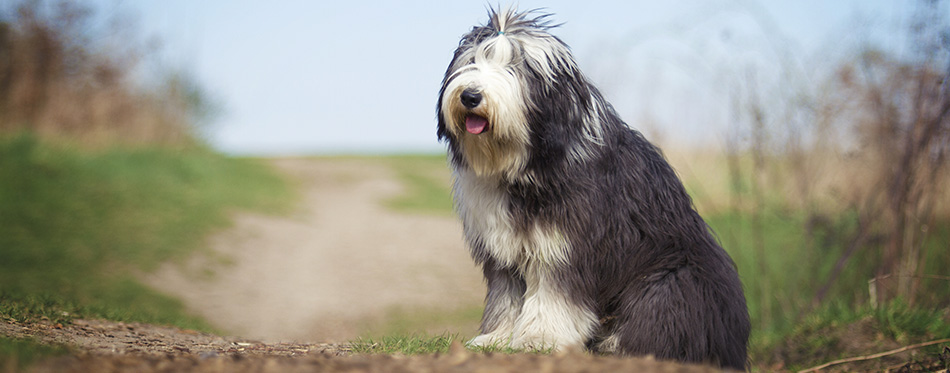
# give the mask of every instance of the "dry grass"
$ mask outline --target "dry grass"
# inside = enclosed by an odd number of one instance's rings
[[[874,160],[865,155],[834,152],[814,152],[795,158],[783,155],[770,158],[765,172],[766,198],[771,205],[790,210],[813,210],[824,213],[840,212],[869,198],[878,186],[875,179]],[[727,155],[724,151],[713,148],[699,149],[664,149],[664,153],[685,184],[701,214],[715,214],[736,210],[749,212],[751,200],[737,196],[748,192],[751,182],[746,179],[740,180],[737,186],[731,178]],[[936,196],[934,211],[937,216],[950,216],[950,193],[943,193]],[[744,170],[752,169],[752,159],[750,154],[741,154],[739,158],[739,166]],[[937,184],[950,186],[950,174],[944,174]]]
[[[141,67],[157,51],[146,44],[131,22],[119,14],[103,23],[92,6],[80,1],[61,1],[51,2],[22,0],[2,7],[7,13],[0,12],[0,133],[13,133],[28,131],[45,137],[61,138],[91,146],[119,143],[130,144],[180,144],[193,142],[193,125],[209,112],[205,94],[182,73],[147,74]]]

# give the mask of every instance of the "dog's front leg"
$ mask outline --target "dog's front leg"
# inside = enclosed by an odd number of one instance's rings
[[[525,291],[525,280],[512,268],[499,268],[498,263],[490,259],[483,264],[483,270],[487,283],[488,291],[486,297],[486,306],[482,318],[480,330],[481,334],[468,342],[470,346],[486,347],[491,346],[507,346],[511,340],[515,322],[521,310]]]
[[[525,273],[526,288],[525,299],[520,314],[515,323],[511,346],[517,348],[553,348],[557,350],[565,348],[582,348],[594,332],[597,322],[596,315],[570,297],[571,291],[568,284],[558,283],[552,266],[543,264],[527,265]]]

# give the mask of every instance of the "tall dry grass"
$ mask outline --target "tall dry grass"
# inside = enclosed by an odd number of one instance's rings
[[[946,231],[950,222],[950,166],[947,159],[950,154],[950,24],[940,16],[940,1],[923,1],[908,31],[908,45],[915,46],[909,53],[896,55],[865,46],[844,60],[833,62],[830,75],[813,86],[777,99],[763,93],[754,78],[738,78],[733,98],[737,129],[724,154],[730,177],[730,208],[750,214],[758,273],[780,270],[766,262],[772,248],[767,247],[763,214],[784,210],[804,214],[802,232],[815,255],[834,263],[830,270],[813,279],[812,309],[829,301],[836,293],[832,290],[850,268],[862,268],[849,273],[868,279],[867,296],[873,305],[899,298],[913,305],[919,300],[933,299],[931,290],[950,285],[948,273],[932,273],[923,262],[950,250],[950,243],[933,242],[933,233]],[[766,291],[759,293],[766,315],[775,295]],[[932,306],[950,306],[945,299]],[[790,87],[801,82],[782,81]]]
[[[93,6],[81,1],[62,0],[53,2],[34,0],[20,0],[6,6],[0,6],[0,124],[0,133],[30,131],[45,137],[63,138],[89,145],[115,143],[184,144],[195,139],[194,125],[205,111],[206,100],[200,89],[182,74],[167,74],[158,77],[150,76],[140,67],[158,52],[135,28],[129,16],[117,15],[104,20]]]

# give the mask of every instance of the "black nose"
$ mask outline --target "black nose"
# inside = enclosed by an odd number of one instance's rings
[[[479,105],[482,99],[482,95],[480,93],[470,90],[464,90],[460,96],[460,101],[466,108],[470,109],[474,108]]]

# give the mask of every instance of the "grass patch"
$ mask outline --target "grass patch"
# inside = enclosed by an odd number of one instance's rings
[[[208,331],[207,323],[186,314],[180,302],[153,291],[136,281],[133,274],[137,271],[153,269],[163,261],[182,258],[200,248],[208,233],[229,225],[228,213],[236,209],[250,209],[276,212],[289,208],[293,196],[285,181],[264,165],[253,160],[228,158],[203,149],[121,148],[93,151],[78,150],[65,145],[45,143],[30,135],[0,138],[0,245],[0,314],[19,320],[41,317],[67,321],[72,317],[98,317],[121,321],[134,321],[174,325]]]
[[[451,194],[451,186],[450,173],[445,154],[438,155],[404,155],[388,157],[385,160],[386,164],[394,170],[398,179],[405,187],[404,193],[387,201],[386,206],[396,211],[402,212],[431,214],[449,216],[453,215],[453,204]]]
[[[16,371],[24,368],[36,361],[48,357],[63,355],[69,353],[69,349],[63,346],[57,345],[51,345],[39,343],[30,339],[21,339],[9,338],[0,336],[0,369],[7,371]]]
[[[543,355],[552,354],[555,350],[555,346],[543,346],[521,349],[517,348],[513,348],[503,343],[499,342],[488,346],[481,346],[469,347],[469,350],[480,353],[493,353],[516,354],[532,354]]]
[[[794,369],[805,368],[836,359],[885,351],[918,342],[949,336],[946,299],[950,299],[950,289],[946,280],[926,278],[921,281],[919,294],[913,307],[897,301],[874,309],[869,306],[868,280],[874,277],[880,251],[877,247],[868,247],[855,254],[829,288],[823,303],[813,310],[812,299],[829,279],[835,263],[849,245],[857,226],[857,216],[852,212],[846,211],[837,216],[819,215],[782,207],[778,204],[765,204],[756,222],[751,213],[732,210],[709,214],[704,216],[736,264],[743,284],[753,326],[750,342],[750,357],[755,365],[771,371],[776,365]],[[950,261],[950,251],[946,250],[946,242],[950,242],[950,223],[936,222],[931,227],[921,263],[921,273],[942,275]],[[883,359],[880,366],[873,363],[854,366],[863,370],[883,369],[901,363],[901,359]],[[918,351],[923,354],[938,354],[940,347],[936,346]]]
[[[420,332],[431,333],[439,333],[445,331],[457,332],[464,335],[476,333],[482,315],[483,305],[479,304],[466,307],[462,307],[455,309],[445,309],[441,310],[397,307],[387,310],[386,314],[381,321],[368,321],[366,330],[360,335],[376,336],[385,335],[409,335]]]
[[[783,340],[798,327],[801,318],[809,317],[812,299],[830,276],[835,262],[847,246],[857,218],[849,215],[830,217],[818,226],[811,222],[811,235],[806,234],[808,222],[804,214],[776,209],[763,211],[759,223],[761,241],[756,243],[754,231],[756,227],[750,214],[731,212],[704,216],[736,264],[742,281],[753,324],[752,343],[753,348],[767,349]],[[831,286],[825,299],[833,304],[833,309],[851,308],[856,312],[863,310],[868,301],[868,279],[874,277],[877,250],[866,250],[851,259],[838,278]],[[927,242],[926,256],[922,263],[923,273],[941,274],[950,259],[946,244],[950,238],[948,224],[935,225]],[[945,280],[925,279],[921,282],[921,294],[916,304],[927,305],[946,304],[946,299],[950,299],[950,288]],[[822,308],[813,312],[833,312],[826,315],[830,320],[847,314]],[[939,309],[946,306],[923,306],[923,310]],[[908,328],[912,324],[893,324],[897,327]],[[912,312],[914,308],[906,307],[906,312]]]
[[[761,365],[778,362],[787,363],[789,369],[796,370],[818,365],[833,360],[887,351],[912,344],[943,338],[950,336],[950,315],[947,311],[911,307],[900,301],[896,301],[875,309],[868,307],[851,307],[841,302],[833,303],[814,312],[804,319],[781,339],[769,344],[752,345],[751,358]],[[878,370],[899,364],[906,363],[909,355],[915,358],[940,355],[945,345],[933,345],[902,354],[863,363],[849,368],[853,370]]]
[[[462,338],[457,334],[450,334],[446,333],[439,335],[417,334],[390,335],[377,338],[361,338],[351,342],[353,352],[367,354],[391,354],[410,355],[446,353],[454,341],[464,344],[469,338]],[[554,351],[554,347],[545,347],[522,349],[512,348],[500,343],[492,346],[466,347],[471,351],[479,353],[494,353],[517,354],[523,353],[534,354],[549,354]]]
[[[449,348],[453,341],[460,340],[458,334],[444,334],[436,336],[412,334],[413,335],[392,335],[375,338],[360,338],[355,341],[351,342],[353,352],[365,354],[396,354],[409,355],[443,353],[448,352]]]

